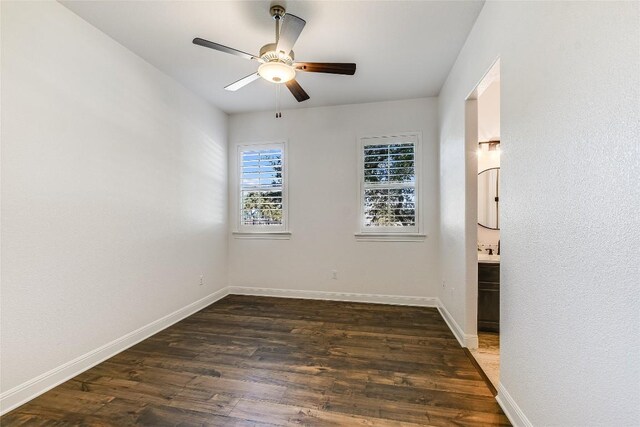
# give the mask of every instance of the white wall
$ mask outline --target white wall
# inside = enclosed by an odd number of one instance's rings
[[[335,292],[436,297],[439,274],[438,241],[438,179],[437,100],[433,98],[285,111],[281,119],[275,119],[273,112],[230,115],[230,191],[235,195],[237,185],[235,180],[236,148],[238,143],[269,141],[288,139],[289,171],[289,215],[292,238],[288,240],[242,240],[230,237],[230,285]],[[380,135],[406,131],[422,131],[424,171],[421,184],[426,240],[421,242],[358,242],[353,235],[358,231],[358,135]],[[331,270],[338,270],[338,280],[331,280]],[[232,196],[230,206],[236,205]]]
[[[4,392],[189,304],[227,285],[227,225],[226,115],[213,108],[56,2],[2,2],[1,182],[2,216],[1,388]],[[205,285],[198,286],[203,272]]]
[[[478,122],[478,141],[482,142],[500,140],[500,83],[499,76],[494,77],[492,83],[477,96]]]
[[[442,275],[448,286],[441,294],[442,301],[468,334],[474,324],[464,308],[473,306],[472,296],[475,236],[475,220],[464,213],[476,200],[468,198],[476,169],[475,144],[465,144],[464,100],[499,56],[501,61],[502,237],[501,314],[501,401],[515,403],[533,425],[589,426],[594,425],[637,425],[640,419],[640,339],[640,244],[640,142],[640,49],[639,4],[635,2],[487,2],[442,90],[440,95],[441,213],[443,265]]]

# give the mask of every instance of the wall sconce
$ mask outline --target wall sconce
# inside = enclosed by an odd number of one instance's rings
[[[490,141],[483,141],[478,143],[478,147],[477,154],[480,155],[483,151],[492,153],[500,155],[500,140],[492,140]]]

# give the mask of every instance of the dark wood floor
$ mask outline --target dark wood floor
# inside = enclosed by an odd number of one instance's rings
[[[1,426],[32,425],[105,425],[192,426],[321,425],[348,426],[477,425],[485,426],[510,424],[484,382],[455,339],[436,309],[367,304],[241,296],[229,296],[57,387],[0,418]]]

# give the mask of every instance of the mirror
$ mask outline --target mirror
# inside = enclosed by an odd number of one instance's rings
[[[499,230],[499,181],[500,167],[496,168],[491,168],[483,171],[478,174],[478,225],[490,229]]]

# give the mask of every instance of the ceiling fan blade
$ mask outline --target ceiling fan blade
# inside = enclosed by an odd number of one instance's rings
[[[297,70],[309,72],[315,72],[337,74],[350,75],[354,75],[356,70],[356,63],[326,63],[304,62],[294,63],[294,66]]]
[[[230,91],[235,91],[260,78],[259,74],[257,72],[252,74],[251,74],[225,87],[224,89]]]
[[[302,102],[310,98],[309,96],[295,79],[293,79],[286,82],[285,84],[295,98],[298,102]]]
[[[286,13],[283,18],[283,22],[278,39],[276,50],[278,52],[282,51],[285,55],[289,54],[307,22],[306,21],[292,14]]]
[[[257,56],[235,49],[216,43],[200,38],[194,38],[193,41],[194,44],[227,53],[247,59],[251,60],[254,59],[260,59]]]

